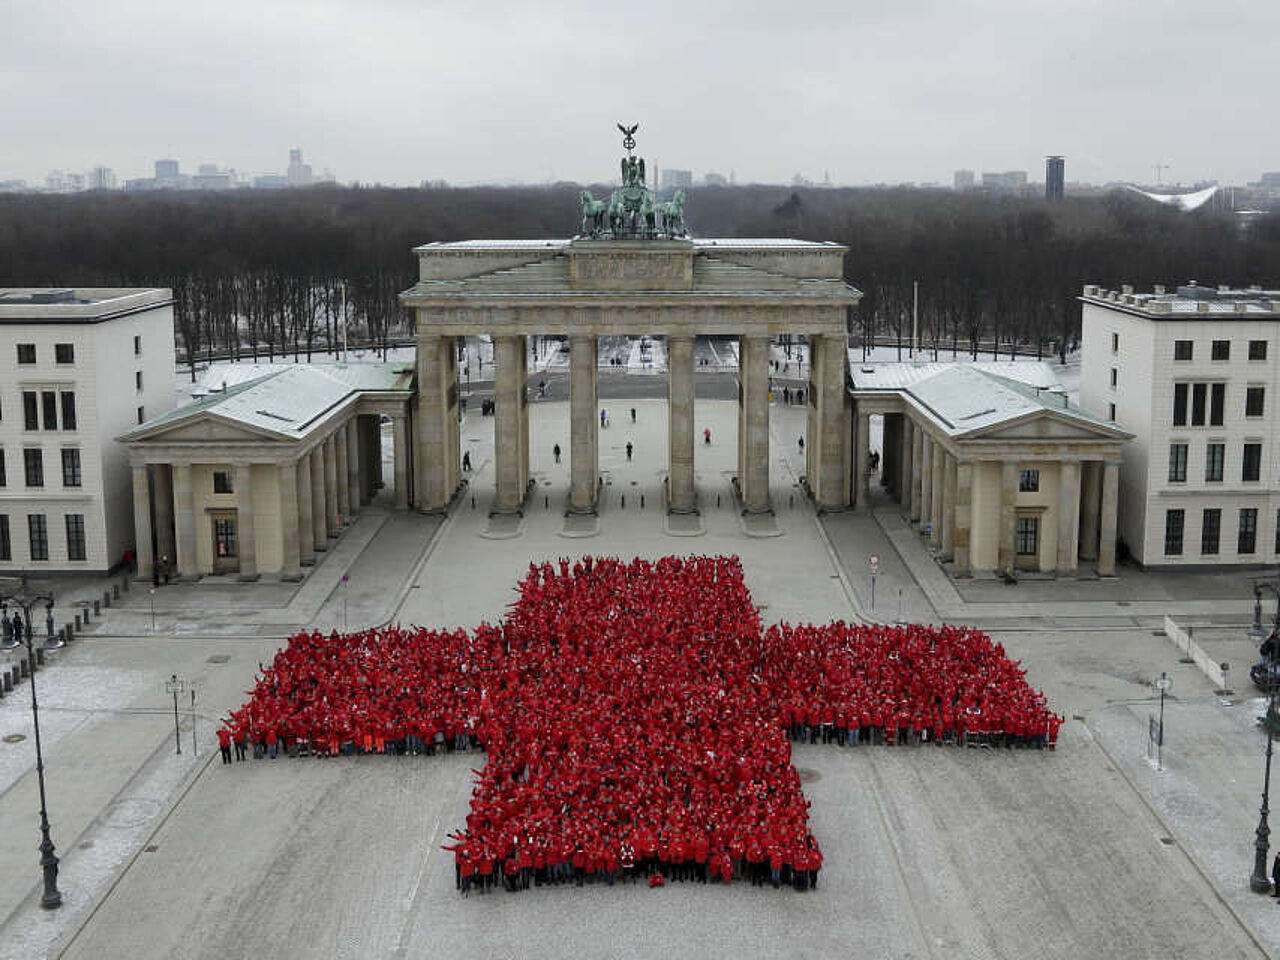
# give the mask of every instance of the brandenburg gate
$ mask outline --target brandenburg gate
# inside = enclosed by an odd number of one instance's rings
[[[416,419],[416,501],[420,510],[438,510],[448,506],[461,484],[457,342],[459,335],[491,335],[495,361],[495,513],[521,512],[530,487],[526,340],[533,334],[566,336],[570,351],[570,513],[595,513],[600,492],[597,368],[597,336],[664,336],[668,346],[669,443],[666,500],[671,513],[697,512],[695,490],[694,347],[697,334],[739,337],[738,444],[737,490],[743,512],[769,512],[769,435],[770,339],[782,333],[807,336],[811,352],[806,455],[807,487],[819,508],[838,509],[849,504],[851,493],[851,415],[846,385],[847,313],[862,295],[842,280],[845,248],[837,244],[780,239],[691,239],[683,226],[683,192],[659,204],[645,185],[643,160],[632,155],[634,127],[624,129],[623,186],[606,202],[582,193],[583,233],[570,240],[470,240],[418,246],[419,281],[399,297],[416,315],[418,409]]]

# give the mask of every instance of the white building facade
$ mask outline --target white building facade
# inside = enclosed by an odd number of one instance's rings
[[[160,289],[0,289],[0,574],[19,571],[105,571],[119,564],[133,544],[131,475],[126,451],[113,438],[174,405],[174,352],[172,291]]]
[[[1280,421],[1275,410],[1280,362],[1280,291],[1200,287],[1192,283],[1169,292],[1158,285],[1152,293],[1136,294],[1130,286],[1115,291],[1088,284],[1083,291],[1081,406],[1101,419],[1118,422],[1135,437],[1124,449],[1119,496],[1119,535],[1130,554],[1144,566],[1270,565],[1280,559]]]

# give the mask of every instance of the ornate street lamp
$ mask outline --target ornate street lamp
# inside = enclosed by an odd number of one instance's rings
[[[55,854],[55,847],[50,836],[38,711],[35,650],[33,645],[32,608],[40,603],[45,605],[47,622],[51,624],[54,599],[51,592],[30,593],[25,571],[15,592],[0,592],[0,605],[6,607],[12,603],[24,612],[24,621],[20,636],[14,637],[11,649],[21,643],[25,645],[28,660],[40,803],[40,827],[42,838],[40,846],[44,888],[40,903],[43,909],[56,909],[62,905],[62,896],[57,886],[59,858]],[[48,637],[43,645],[45,649],[56,649],[63,644],[55,641],[50,628]]]
[[[1250,889],[1258,893],[1271,893],[1271,882],[1268,875],[1267,858],[1269,847],[1269,790],[1274,736],[1280,732],[1275,703],[1276,687],[1274,672],[1280,639],[1280,592],[1269,582],[1256,582],[1254,586],[1254,623],[1250,631],[1250,637],[1261,636],[1261,590],[1265,588],[1277,597],[1277,609],[1271,632],[1260,649],[1266,661],[1266,679],[1268,694],[1268,709],[1262,725],[1267,737],[1264,780],[1259,824],[1255,832],[1255,861],[1250,881]]]

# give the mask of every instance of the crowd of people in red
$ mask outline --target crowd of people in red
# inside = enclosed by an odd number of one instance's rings
[[[295,744],[312,753],[425,753],[483,748],[489,756],[478,776],[465,826],[451,841],[460,891],[564,883],[685,880],[816,887],[822,859],[787,738],[845,744],[959,742],[977,735],[1010,745],[1053,746],[1059,721],[1000,647],[978,632],[951,627],[777,626],[764,631],[736,557],[664,558],[656,561],[599,559],[531,565],[507,620],[468,632],[391,628],[346,634],[295,636],[260,677],[250,699],[221,730],[224,762],[230,762],[230,744],[270,758]]]

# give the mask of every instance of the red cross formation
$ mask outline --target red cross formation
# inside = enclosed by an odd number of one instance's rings
[[[958,627],[762,626],[736,557],[665,558],[655,561],[602,559],[534,565],[518,586],[519,598],[501,624],[454,631],[394,628],[345,634],[295,636],[264,673],[247,704],[232,714],[232,730],[257,740],[306,742],[319,753],[404,751],[479,741],[489,755],[476,783],[466,824],[451,845],[462,862],[522,868],[569,861],[590,871],[616,869],[619,854],[639,861],[720,863],[749,857],[821,862],[787,733],[876,729],[882,740],[961,740],[974,734],[997,735],[1020,744],[1052,746],[1059,721],[1001,648],[981,633]]]

